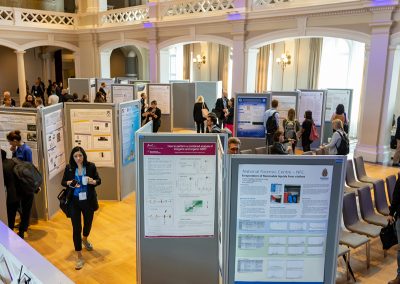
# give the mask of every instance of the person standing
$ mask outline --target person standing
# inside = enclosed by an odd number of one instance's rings
[[[92,225],[94,213],[98,208],[97,194],[95,188],[97,186],[101,184],[101,180],[98,174],[95,164],[88,161],[86,153],[82,147],[76,146],[71,151],[69,162],[65,169],[61,184],[63,186],[71,189],[69,208],[73,230],[73,237],[74,247],[77,254],[75,269],[78,270],[82,268],[84,264],[84,260],[82,254],[82,243],[88,251],[93,250],[93,245],[89,242],[88,237],[90,233]],[[83,231],[81,220],[82,215],[83,217]]]
[[[45,102],[44,95],[44,90],[40,84],[40,82],[41,81],[37,80],[35,81],[35,85],[32,86],[31,93],[34,97],[39,97],[41,98],[43,102]],[[34,102],[31,103],[34,105]]]
[[[41,98],[35,98],[35,106],[38,110],[39,109],[43,107],[44,107],[43,102]]]
[[[157,101],[155,100],[154,99],[151,103],[151,105],[145,113],[143,113],[143,117],[146,117],[146,123],[150,121],[151,119],[153,122],[153,132],[156,133],[157,133],[160,127],[161,123],[161,111],[157,106]]]
[[[342,121],[343,125],[343,131],[344,129],[345,133],[348,133],[349,129],[349,122],[347,116],[345,112],[345,109],[343,104],[338,104],[336,108],[336,109],[335,113],[333,113],[331,118],[331,122],[336,119],[340,119]]]
[[[237,137],[230,137],[228,140],[228,154],[240,154],[240,150],[241,142]]]
[[[207,126],[206,133],[221,133],[221,130],[217,123],[218,118],[217,118],[216,114],[211,112],[211,113],[208,114],[207,119]]]
[[[141,123],[142,125],[145,120],[145,117],[144,119],[143,115],[145,112],[148,106],[147,103],[147,97],[146,93],[142,92],[144,93],[141,93],[140,97],[142,98],[140,99],[141,105]]]
[[[389,215],[387,218],[388,222],[391,224],[395,223],[395,227],[397,234],[397,236],[400,236],[400,223],[399,219],[400,209],[400,179],[398,178],[396,182],[390,207]],[[396,278],[388,282],[388,284],[400,284],[400,251],[398,248],[397,253],[397,273]],[[400,237],[398,237],[398,246],[400,246]]]
[[[225,115],[228,105],[228,93],[224,90],[223,89],[222,96],[222,97],[217,99],[215,106],[215,108],[213,111],[216,115],[218,119],[218,123],[220,127],[222,127],[225,120]]]
[[[264,112],[264,124],[265,130],[266,142],[267,148],[269,145],[273,145],[273,137],[274,133],[278,130],[279,126],[279,114],[277,110],[279,104],[278,100],[272,100],[271,104],[271,108]]]
[[[330,143],[321,147],[322,149],[324,148],[328,148],[329,150],[329,154],[332,155],[337,155],[338,153],[338,148],[343,138],[341,138],[346,136],[346,133],[344,132],[342,120],[338,119],[334,119],[332,122],[333,134]]]
[[[302,142],[303,152],[306,152],[311,151],[310,145],[314,141],[310,140],[310,136],[313,124],[314,124],[312,117],[312,111],[308,110],[307,110],[304,115],[305,120],[303,121],[302,125],[301,134],[300,134]]]
[[[228,103],[228,108],[225,114],[225,127],[229,129],[233,134],[234,132],[234,98],[231,98]]]
[[[397,123],[396,127],[395,138],[397,142],[396,150],[393,158],[393,162],[392,166],[396,167],[400,166],[399,162],[400,160],[400,115],[397,119]]]
[[[26,190],[21,190],[21,199],[19,203],[12,205],[11,211],[11,219],[13,215],[15,221],[14,209],[15,213],[20,208],[21,220],[19,227],[19,235],[23,240],[24,236],[24,232],[26,232],[29,226],[30,216],[34,198],[34,193],[30,192]],[[18,130],[14,130],[7,134],[7,139],[10,145],[10,149],[12,153],[12,157],[27,162],[32,163],[32,150],[27,144],[22,142],[21,132]],[[21,187],[23,185],[17,182],[17,186]]]
[[[54,91],[48,98],[48,103],[49,107],[51,105],[57,104],[59,102],[59,98]]]
[[[202,96],[198,96],[195,105],[194,103],[193,114],[193,118],[196,124],[197,132],[198,133],[204,133],[204,129],[205,125],[204,122],[206,119],[203,115],[203,109],[209,110],[207,105],[204,101],[204,97]]]
[[[284,134],[285,139],[291,139],[295,141],[291,144],[293,154],[295,154],[295,150],[298,139],[297,137],[297,133],[300,129],[300,125],[298,121],[295,117],[295,111],[292,107],[288,112],[288,116],[287,118],[283,120],[283,124]]]
[[[9,91],[4,91],[3,94],[3,102],[4,106],[6,104],[5,101],[5,100],[9,99],[11,102],[11,106],[15,107],[16,105],[16,103],[14,99],[12,99],[11,94]]]
[[[94,103],[105,103],[104,97],[101,92],[97,92],[95,96]]]
[[[99,87],[99,91],[102,95],[105,103],[106,101],[107,103],[107,96],[106,87],[106,83],[104,82],[102,82],[100,88]]]

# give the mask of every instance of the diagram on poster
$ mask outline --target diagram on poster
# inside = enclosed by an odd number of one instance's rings
[[[303,91],[300,93],[299,100],[299,104],[298,119],[301,124],[304,120],[304,117],[305,111],[309,110],[312,111],[312,115],[314,122],[316,126],[321,126],[322,120],[323,98],[323,94],[325,94],[321,91]]]
[[[113,115],[111,109],[71,109],[70,111],[71,127],[72,133],[71,137],[73,146],[80,146],[85,149],[89,161],[95,162],[97,166],[104,167],[114,167],[113,126]]]
[[[111,84],[112,94],[112,102],[115,103],[120,103],[133,100],[134,94],[134,85],[119,85],[113,84],[112,86]]]
[[[121,123],[122,129],[121,127],[122,145],[122,162],[124,166],[130,163],[135,161],[135,135],[136,131],[140,128],[141,121],[140,116],[140,110],[139,105],[129,104],[131,105],[121,107],[120,113],[121,117]]]
[[[162,114],[170,114],[171,110],[170,102],[171,98],[171,86],[169,85],[148,85],[149,97],[149,102],[156,100],[157,102],[157,107],[161,110]]]
[[[44,119],[45,131],[44,135],[46,138],[47,161],[49,174],[49,179],[51,179],[56,175],[61,172],[65,169],[66,162],[64,142],[63,123],[63,115],[62,108],[58,110],[44,115]]]
[[[261,283],[282,282],[324,283],[324,266],[333,170],[333,166],[290,165],[290,167],[283,165],[259,165],[243,164],[239,166],[238,185],[237,222],[235,272],[235,282]]]
[[[335,113],[337,105],[339,104],[343,104],[344,106],[345,112],[348,116],[350,105],[350,101],[352,90],[346,90],[332,89],[327,91],[326,103],[325,114],[325,120],[326,122],[330,122],[333,114]]]
[[[288,118],[288,112],[291,108],[295,110],[296,110],[296,96],[285,96],[273,95],[271,98],[271,100],[276,100],[279,102],[277,110],[279,113],[279,118],[280,122],[279,125],[282,125],[283,120]]]
[[[144,217],[145,237],[201,237],[214,235],[214,225],[216,174],[216,143],[144,143]]]
[[[265,137],[264,116],[267,106],[267,98],[259,97],[237,97],[237,137],[261,138]]]
[[[21,135],[22,141],[26,143],[32,150],[32,157],[34,165],[38,167],[38,145],[37,141],[36,118],[36,113],[30,113],[32,114],[24,113],[4,112],[0,112],[0,147],[7,152],[7,157],[10,158],[12,157],[12,153],[10,150],[10,145],[7,140],[6,136],[10,131],[19,130],[21,131]]]

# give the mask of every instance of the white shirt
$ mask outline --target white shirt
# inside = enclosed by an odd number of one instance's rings
[[[341,134],[344,135],[342,130],[339,130],[338,130],[333,133],[330,143],[325,146],[326,147],[329,149],[329,154],[332,155],[337,155],[337,146],[338,148],[341,142]],[[338,133],[338,131],[340,131],[340,134]]]

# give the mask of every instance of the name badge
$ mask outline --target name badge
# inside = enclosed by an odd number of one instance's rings
[[[80,201],[88,199],[87,198],[87,193],[85,192],[80,192],[79,195],[79,199]]]

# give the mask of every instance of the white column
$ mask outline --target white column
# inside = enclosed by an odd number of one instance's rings
[[[111,78],[110,65],[110,61],[111,51],[103,51],[105,52],[100,52],[100,69],[101,67],[100,74],[101,78]]]
[[[256,83],[258,75],[257,72],[257,57],[259,50],[258,48],[250,48],[245,51],[245,55],[247,63],[246,66],[246,70],[245,74],[247,74],[246,79],[246,91],[249,92],[255,92],[256,88]]]
[[[52,80],[51,75],[51,53],[43,53],[42,56],[43,63],[44,67],[43,81],[47,83],[49,81],[47,80]]]
[[[26,92],[27,94],[26,85],[25,69],[24,62],[24,55],[26,51],[15,51],[15,52],[17,56],[17,63],[18,79],[19,93],[20,105],[22,105],[25,100]]]
[[[371,41],[368,62],[364,76],[365,83],[362,95],[363,96],[359,121],[358,142],[356,147],[355,154],[363,156],[365,161],[376,162],[387,162],[389,155],[389,139],[390,131],[388,131],[389,115],[388,111],[390,99],[390,87],[392,76],[392,70],[395,51],[393,50],[389,53],[390,28],[393,23],[389,20],[391,15],[380,13],[374,16],[374,23],[370,25],[372,28]],[[387,138],[383,138],[386,134]]]
[[[165,48],[159,51],[159,82],[162,83],[169,83],[170,73],[170,59],[169,48]]]
[[[232,97],[234,97],[235,93],[239,93],[244,91],[245,72],[245,67],[244,48],[245,44],[244,39],[244,34],[240,34],[242,35],[236,35],[234,36],[233,45],[233,53],[232,86]]]
[[[74,52],[73,55],[74,59],[75,75],[76,78],[80,78],[81,76],[81,71],[80,60],[80,56],[79,52]]]
[[[152,29],[148,29],[148,33],[149,53],[149,78],[151,83],[158,83],[159,81],[160,76],[161,72],[166,72],[163,70],[159,70],[159,53],[157,37],[157,29],[155,28],[150,28]]]

